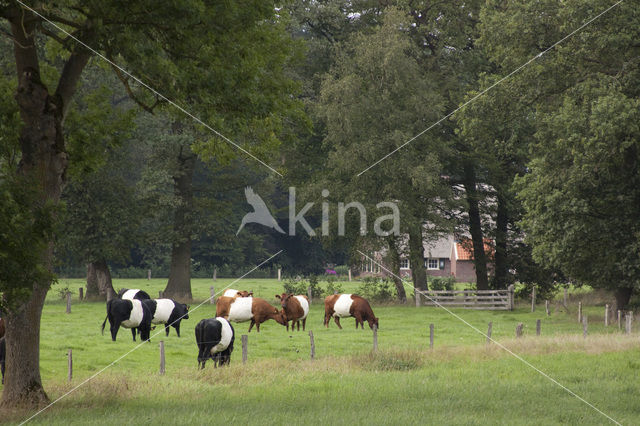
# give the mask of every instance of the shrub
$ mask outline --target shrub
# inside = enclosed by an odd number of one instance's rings
[[[385,280],[375,277],[366,277],[361,283],[356,292],[363,297],[371,301],[379,302],[392,301],[397,295],[395,287],[389,280]]]
[[[346,265],[339,265],[334,268],[333,268],[338,275],[343,276],[347,276],[349,267]]]
[[[431,290],[445,290],[449,291],[454,290],[456,281],[452,275],[448,277],[434,277],[432,278],[429,286]]]
[[[341,284],[339,284],[335,278],[331,278],[326,281],[328,281],[326,289],[323,294],[326,296],[336,293],[343,293],[343,288]]]

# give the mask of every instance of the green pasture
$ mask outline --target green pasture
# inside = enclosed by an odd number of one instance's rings
[[[194,328],[200,319],[215,316],[215,305],[205,301],[213,284],[218,292],[234,280],[224,279],[214,281],[202,279],[192,281],[194,297],[189,319],[182,322],[182,337],[178,338],[172,328],[168,338],[160,328],[152,333],[151,343],[133,342],[129,329],[121,329],[116,342],[111,341],[107,323],[104,336],[99,332],[106,313],[104,303],[78,302],[77,289],[83,285],[83,280],[60,280],[50,292],[43,313],[40,355],[43,382],[52,400],[108,366],[106,370],[32,421],[45,424],[107,424],[138,423],[180,424],[419,424],[432,423],[457,424],[604,424],[609,420],[494,344],[486,345],[485,338],[461,320],[485,333],[490,320],[493,324],[493,338],[624,425],[640,422],[640,342],[636,331],[627,337],[615,326],[603,327],[603,306],[585,306],[589,327],[587,339],[582,338],[582,326],[577,321],[577,306],[568,312],[555,301],[547,318],[543,303],[533,314],[524,302],[514,312],[452,309],[453,315],[439,308],[373,304],[373,310],[380,319],[377,353],[372,354],[372,330],[355,330],[353,319],[342,319],[343,330],[339,330],[332,320],[328,329],[322,326],[324,312],[321,299],[313,302],[307,323],[307,332],[290,332],[272,320],[262,324],[261,333],[247,333],[248,323],[235,324],[236,342],[231,368],[198,370]],[[232,288],[249,290],[275,304],[274,294],[282,292],[282,284],[272,279],[247,279],[233,284]],[[166,280],[114,280],[114,287],[140,288],[155,296],[164,288]],[[65,314],[65,303],[58,293],[65,287],[75,292],[71,314]],[[163,339],[166,351],[166,375],[159,376],[159,341]],[[13,412],[0,418],[19,423],[34,413]],[[240,335],[248,334],[248,362],[243,366]],[[67,383],[67,349],[73,349],[73,380]],[[309,329],[314,333],[317,359],[310,361]],[[435,347],[429,350],[429,326],[435,325]],[[515,326],[524,323],[524,338],[515,339]],[[345,292],[355,291],[359,283],[342,283]],[[538,318],[542,324],[542,337],[534,335]]]

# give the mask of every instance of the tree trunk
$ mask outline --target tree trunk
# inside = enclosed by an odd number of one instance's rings
[[[389,262],[390,268],[393,274],[391,278],[392,278],[396,288],[398,297],[398,301],[403,304],[406,304],[407,300],[404,285],[400,277],[400,254],[397,245],[396,237],[392,236],[388,236],[387,238],[389,253]]]
[[[509,277],[508,266],[507,241],[508,235],[508,215],[507,202],[499,189],[497,197],[496,235],[495,240],[494,277],[492,286],[496,289],[506,289],[510,283]]]
[[[484,242],[479,205],[479,195],[476,188],[476,179],[474,165],[466,164],[464,168],[464,187],[468,204],[469,228],[472,240],[474,264],[476,275],[476,288],[479,290],[488,290],[487,260],[484,248]]]
[[[620,287],[615,289],[614,293],[616,302],[616,306],[614,312],[617,310],[625,310],[628,305],[633,292],[633,287]]]
[[[427,281],[426,272],[424,266],[424,252],[422,228],[422,224],[419,223],[410,225],[409,230],[410,265],[414,287],[420,290],[427,290]]]
[[[109,268],[105,260],[103,259],[98,261],[92,262],[87,265],[87,286],[86,297],[87,299],[97,301],[97,300],[106,301],[113,299],[116,295],[116,293],[112,285],[112,281]]]
[[[191,152],[183,156],[182,149],[179,157],[180,170],[174,178],[174,188],[178,203],[174,218],[174,240],[172,244],[171,265],[168,283],[164,291],[165,296],[182,300],[192,300],[190,277],[191,257],[191,227],[193,208],[193,196],[192,183],[196,158]]]
[[[20,140],[21,155],[18,172],[24,176],[31,178],[42,194],[38,203],[43,206],[47,204],[55,205],[59,202],[68,162],[62,128],[64,113],[74,93],[83,69],[91,54],[81,46],[71,54],[62,70],[55,95],[51,96],[40,78],[36,36],[40,21],[32,13],[18,5],[4,6],[3,15],[11,24],[18,84],[15,98],[19,108],[21,121]],[[42,386],[39,365],[39,346],[41,315],[50,281],[35,281],[31,287],[32,292],[25,301],[17,301],[15,306],[10,305],[5,314],[6,328],[6,377],[0,407],[36,407],[49,400]],[[53,261],[53,242],[39,253],[40,265],[51,272]]]

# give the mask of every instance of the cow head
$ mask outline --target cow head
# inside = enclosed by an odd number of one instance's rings
[[[190,308],[188,305],[184,304],[180,304],[183,310],[181,319],[189,319],[189,317],[188,312]]]
[[[276,322],[284,326],[285,325],[287,325],[287,317],[285,312],[284,309],[280,309],[282,310],[276,310],[276,314],[273,318]]]
[[[245,290],[241,291],[238,291],[236,297],[251,297],[253,296],[253,292],[249,292]]]
[[[369,325],[372,330],[374,325],[375,325],[378,330],[379,328],[379,321],[378,323],[379,318],[378,317],[374,317],[373,320],[368,320]]]
[[[287,307],[287,303],[290,298],[293,297],[293,294],[282,293],[281,295],[275,295],[276,298],[279,299],[282,307],[285,308]]]

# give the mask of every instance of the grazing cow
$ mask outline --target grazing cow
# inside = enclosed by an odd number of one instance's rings
[[[225,297],[233,297],[231,298],[240,297],[248,297],[253,296],[253,292],[247,292],[246,290],[240,291],[233,289],[229,289],[225,290],[222,296]]]
[[[378,318],[374,314],[367,300],[355,294],[335,294],[325,297],[325,313],[324,324],[328,329],[331,316],[333,316],[336,323],[341,330],[342,328],[339,321],[339,317],[354,317],[356,321],[356,329],[359,323],[363,329],[363,323],[366,319],[371,329],[374,325],[378,328]]]
[[[296,295],[284,293],[280,295],[275,295],[276,298],[280,299],[281,305],[283,309],[283,312],[286,323],[287,331],[289,330],[289,321],[291,321],[292,332],[296,323],[299,332],[300,326],[300,320],[302,320],[303,331],[305,330],[306,318],[309,312],[309,302],[307,296],[303,295]]]
[[[122,288],[118,293],[118,297],[125,300],[131,300],[135,299],[142,300],[146,300],[151,299],[150,295],[143,290],[135,289],[130,289]]]
[[[195,329],[196,341],[199,350],[198,357],[198,367],[204,370],[206,360],[210,358],[214,361],[214,367],[221,366],[230,364],[230,357],[233,350],[234,336],[234,330],[230,323],[225,318],[217,317],[218,318],[203,319],[197,324]]]
[[[151,324],[165,324],[166,335],[169,335],[170,326],[174,327],[179,338],[180,336],[180,323],[182,319],[189,319],[188,311],[189,307],[185,304],[179,303],[171,299],[150,299],[140,301],[149,308],[151,315]]]
[[[132,330],[133,341],[136,341],[136,328],[139,328],[142,340],[149,340],[151,328],[151,320],[152,316],[148,306],[141,301],[136,299],[132,300],[114,299],[107,302],[107,316],[102,325],[102,333],[104,333],[105,324],[108,318],[110,323],[111,337],[115,342],[117,333],[121,325]]]
[[[260,298],[248,297],[240,297],[236,298],[226,297],[220,297],[216,304],[216,316],[221,317],[236,322],[243,322],[251,320],[248,332],[250,332],[254,324],[259,333],[260,324],[271,318],[282,325],[286,324],[283,314],[265,300]]]

